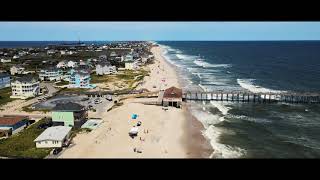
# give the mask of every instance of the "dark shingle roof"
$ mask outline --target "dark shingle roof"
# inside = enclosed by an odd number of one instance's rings
[[[167,98],[182,98],[182,90],[178,88],[174,87],[171,87],[169,88],[164,91],[164,96],[162,97]]]
[[[96,65],[99,65],[103,67],[104,66],[111,66],[111,63],[108,61],[102,61],[104,62],[100,62]]]
[[[16,81],[23,82],[29,82],[27,83],[31,82],[35,82],[38,81],[38,77],[34,76],[35,75],[31,75],[27,74],[29,75],[25,75],[21,77],[17,77]]]
[[[81,105],[76,103],[70,102],[67,103],[62,103],[56,104],[56,105],[53,109],[53,111],[79,111],[83,109],[85,107]]]

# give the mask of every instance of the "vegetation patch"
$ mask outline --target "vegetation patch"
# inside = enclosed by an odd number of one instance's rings
[[[0,106],[2,106],[8,103],[9,102],[13,101],[14,100],[16,99],[11,99],[10,97],[12,93],[11,88],[9,87],[7,88],[0,89]]]
[[[1,139],[0,142],[0,156],[6,157],[23,158],[44,158],[48,155],[50,154],[51,148],[45,148],[37,149],[35,145],[35,142],[32,142],[45,130],[36,128],[41,124],[45,122],[45,120],[43,119],[39,121],[31,125],[26,129],[6,139]]]
[[[67,81],[61,81],[56,83],[57,86],[61,86],[68,85],[70,83]]]

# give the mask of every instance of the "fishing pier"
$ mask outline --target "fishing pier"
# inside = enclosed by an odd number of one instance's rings
[[[278,102],[293,103],[320,103],[320,93],[296,93],[292,92],[284,93],[253,93],[249,91],[222,91],[202,92],[198,92],[186,91],[184,92],[183,93],[183,101],[222,101],[241,102],[264,103],[274,103]]]

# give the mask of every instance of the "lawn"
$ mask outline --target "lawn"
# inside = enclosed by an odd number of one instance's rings
[[[94,84],[97,83],[112,82],[116,80],[116,76],[114,75],[101,75],[91,74],[91,79],[90,83]]]
[[[88,91],[88,89],[82,88],[62,88],[59,92],[59,93],[68,92],[76,92],[74,93],[80,92],[84,92]]]
[[[11,90],[11,88],[10,87],[6,88],[0,89],[0,107],[4,105],[9,102],[13,101],[15,99],[11,99],[10,97],[12,93]]]
[[[122,74],[110,75],[106,75],[100,76],[93,74],[91,75],[92,81],[91,79],[91,83],[111,83],[114,85],[120,84],[124,83],[126,88],[124,89],[128,90],[132,90],[136,87],[138,82],[142,81],[145,76],[149,74],[147,71],[143,70],[131,71],[133,70],[126,70],[121,73]]]
[[[56,83],[57,86],[61,86],[68,85],[70,83],[67,81],[61,81]]]
[[[38,125],[45,122],[45,120],[40,120],[19,133],[12,136],[6,139],[1,139],[0,142],[0,156],[8,157],[23,158],[44,158],[49,154],[52,149],[51,148],[45,149],[37,149],[34,142],[33,141],[45,130],[43,129],[37,129]]]

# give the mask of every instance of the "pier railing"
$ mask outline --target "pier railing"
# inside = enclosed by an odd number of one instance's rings
[[[272,93],[274,92],[266,93],[254,93],[247,91],[219,91],[205,92],[183,91],[183,101],[221,101],[242,102],[265,103],[285,102],[288,103],[320,103],[320,93],[312,93],[304,92],[300,93],[294,92]]]

